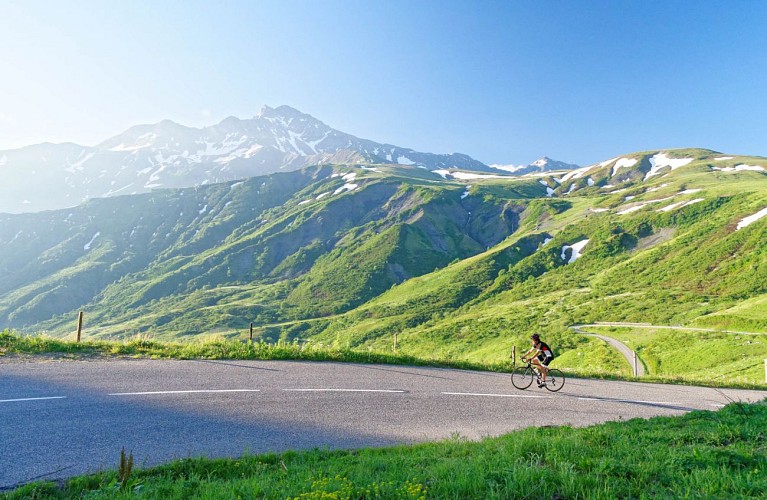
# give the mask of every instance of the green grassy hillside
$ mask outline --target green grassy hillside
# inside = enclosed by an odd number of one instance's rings
[[[74,210],[22,216],[2,216],[0,258],[4,278],[0,290],[0,315],[5,326],[66,336],[72,332],[77,309],[85,310],[88,336],[126,338],[138,333],[166,338],[215,333],[237,338],[252,321],[258,337],[266,340],[308,338],[343,347],[387,348],[396,332],[403,354],[432,355],[477,361],[503,359],[512,345],[524,345],[531,331],[541,332],[558,348],[562,365],[622,370],[600,343],[573,334],[567,327],[571,324],[610,321],[699,326],[764,332],[767,325],[767,249],[767,217],[744,224],[767,206],[767,158],[726,156],[706,149],[638,152],[575,171],[504,179],[446,180],[422,169],[398,167],[321,167],[193,190],[161,191],[147,195],[93,201]]]

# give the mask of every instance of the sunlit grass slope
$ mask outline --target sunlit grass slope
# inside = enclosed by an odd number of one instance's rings
[[[476,362],[501,362],[512,346],[523,347],[534,330],[552,342],[563,366],[619,373],[629,370],[599,345],[570,331],[571,324],[610,321],[697,326],[765,332],[764,298],[767,294],[767,218],[750,220],[767,208],[767,159],[692,149],[633,153],[576,171],[517,178],[446,179],[421,169],[398,167],[320,167],[182,193],[162,192],[141,199],[164,210],[145,225],[136,200],[131,200],[130,221],[114,220],[112,232],[95,239],[94,248],[83,255],[83,248],[98,230],[88,211],[117,201],[102,200],[73,214],[77,222],[57,245],[33,239],[22,244],[28,257],[0,296],[0,312],[23,325],[36,316],[49,319],[29,324],[27,331],[71,336],[78,308],[85,310],[87,336],[102,338],[129,338],[138,334],[160,338],[187,338],[211,333],[241,339],[253,322],[256,340],[311,340],[338,347],[382,350],[391,347],[396,333],[400,353],[421,357],[430,355]],[[42,277],[21,279],[41,269],[51,271]],[[45,214],[54,234],[56,213]]]

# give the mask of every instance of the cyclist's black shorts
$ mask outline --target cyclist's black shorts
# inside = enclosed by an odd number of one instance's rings
[[[544,366],[548,366],[551,361],[554,358],[548,358],[543,354],[542,353],[538,355],[537,358]]]

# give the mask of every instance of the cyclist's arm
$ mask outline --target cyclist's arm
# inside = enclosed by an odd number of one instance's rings
[[[536,356],[540,351],[540,350],[534,347],[530,349],[520,357],[525,358],[529,356],[527,355],[531,355],[529,357],[531,358]]]

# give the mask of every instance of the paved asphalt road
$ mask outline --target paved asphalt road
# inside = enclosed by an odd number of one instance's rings
[[[137,465],[150,466],[177,458],[202,455],[216,457],[292,449],[382,446],[446,438],[456,433],[469,438],[497,435],[533,425],[569,424],[580,426],[611,420],[679,414],[695,409],[714,410],[733,400],[755,401],[767,397],[767,392],[577,379],[569,379],[561,392],[555,394],[536,387],[521,392],[512,387],[508,375],[445,369],[329,363],[242,361],[196,361],[112,360],[0,364],[0,490],[35,479],[56,479],[117,466],[121,448],[133,451]]]
[[[622,354],[636,375],[641,376],[645,375],[645,370],[643,364],[638,360],[640,359],[634,357],[634,351],[619,340],[611,337],[587,332],[583,331],[580,327],[596,326],[600,325],[575,325],[570,327],[572,329],[577,333],[584,335],[598,338],[612,346]]]

